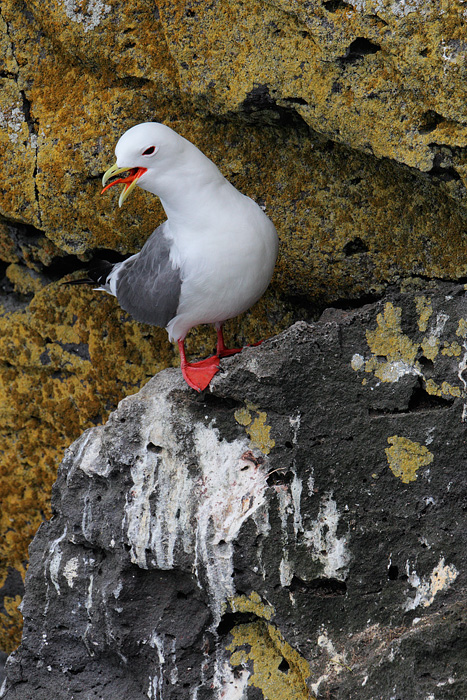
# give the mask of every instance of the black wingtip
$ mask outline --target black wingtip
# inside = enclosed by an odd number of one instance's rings
[[[94,262],[87,271],[88,277],[64,281],[60,284],[67,285],[94,285],[96,284],[105,285],[107,278],[114,266],[114,263],[111,263],[106,260],[99,260]]]
[[[84,284],[90,285],[96,283],[90,278],[80,278],[82,279],[77,279],[62,281],[59,286],[68,285],[86,285]]]

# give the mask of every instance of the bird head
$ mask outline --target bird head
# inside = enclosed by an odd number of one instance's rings
[[[111,187],[118,184],[125,184],[118,201],[120,207],[137,184],[144,189],[152,191],[150,186],[144,187],[157,172],[163,172],[177,161],[177,157],[183,150],[187,142],[173,130],[163,124],[150,122],[136,125],[124,133],[119,140],[115,148],[116,162],[105,173],[102,180],[103,188],[101,194]],[[115,177],[126,173],[125,177]],[[110,178],[116,178],[109,182]]]

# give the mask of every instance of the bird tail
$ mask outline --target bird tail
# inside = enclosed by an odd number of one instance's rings
[[[106,260],[97,260],[87,271],[88,276],[86,277],[62,282],[62,284],[71,285],[82,285],[86,284],[93,285],[98,284],[104,286],[110,273],[116,263],[111,263]]]

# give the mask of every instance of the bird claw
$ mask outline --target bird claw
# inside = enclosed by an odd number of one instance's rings
[[[214,355],[201,361],[193,363],[187,363],[181,367],[183,376],[188,385],[195,390],[199,392],[203,391],[209,384],[212,379],[219,370],[220,366],[219,363],[220,359],[218,355]]]

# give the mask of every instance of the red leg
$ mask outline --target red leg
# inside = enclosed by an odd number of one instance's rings
[[[216,353],[219,358],[227,357],[241,352],[243,348],[231,348],[233,349],[226,348],[223,335],[223,329],[222,325],[218,326],[216,324],[217,338],[217,349]],[[261,344],[263,342],[262,340],[247,346],[248,347],[255,347]]]
[[[231,348],[233,349],[226,348],[223,335],[223,329],[222,325],[218,325],[220,326],[216,326],[217,336],[217,349],[216,353],[219,358],[227,357],[237,353],[241,352],[242,348]]]
[[[178,341],[181,363],[181,368],[183,376],[189,386],[199,392],[205,389],[209,384],[212,379],[219,370],[219,357],[215,355],[199,362],[193,363],[189,363],[186,358],[184,343],[184,339]]]

